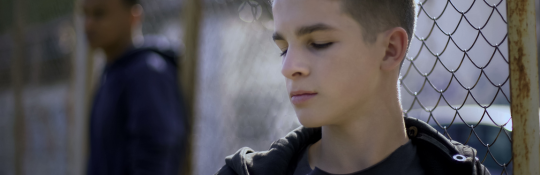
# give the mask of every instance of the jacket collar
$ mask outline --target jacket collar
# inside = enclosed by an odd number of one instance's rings
[[[321,128],[311,128],[299,127],[286,135],[285,137],[275,141],[267,151],[256,152],[247,147],[242,148],[234,154],[226,157],[226,165],[239,175],[260,174],[292,174],[303,150],[309,145],[314,143],[321,139]],[[412,142],[417,145],[418,150],[422,165],[426,170],[426,174],[448,174],[458,172],[458,174],[476,174],[475,165],[479,163],[476,157],[476,150],[457,142],[449,140],[428,124],[423,121],[410,117],[404,117],[407,133]]]

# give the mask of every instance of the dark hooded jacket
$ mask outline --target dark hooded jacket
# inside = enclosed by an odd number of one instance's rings
[[[421,165],[427,175],[490,175],[489,171],[480,163],[476,157],[476,150],[468,146],[455,141],[450,141],[428,124],[415,118],[406,117],[404,118],[407,130],[407,134],[412,143],[417,146],[417,152],[420,159]],[[226,157],[226,164],[215,174],[222,175],[292,175],[294,172],[303,150],[309,145],[318,141],[321,137],[321,128],[308,128],[300,127],[291,132],[285,137],[274,142],[269,151],[256,152],[246,147],[242,148],[234,154]]]
[[[146,38],[143,46],[131,48],[113,62],[107,65],[104,71],[97,91],[94,98],[90,119],[90,149],[87,170],[87,175],[122,175],[127,174],[140,175],[144,174],[177,175],[185,153],[186,132],[185,109],[180,95],[177,75],[176,52],[170,49],[168,42],[154,38]]]

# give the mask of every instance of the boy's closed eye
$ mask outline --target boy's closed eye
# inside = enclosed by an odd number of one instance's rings
[[[308,47],[313,49],[316,50],[321,50],[325,49],[329,47],[333,44],[333,42],[319,43],[311,42],[313,43],[310,43]],[[280,53],[280,56],[285,56],[288,50],[288,49]]]
[[[321,50],[329,47],[334,43],[332,42],[320,43],[316,43],[314,42],[310,44],[310,48],[311,47],[316,50]]]

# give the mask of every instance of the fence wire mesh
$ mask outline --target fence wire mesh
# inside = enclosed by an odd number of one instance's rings
[[[461,1],[452,0],[442,1],[423,0],[418,3],[416,34],[413,38],[408,54],[401,71],[401,100],[405,115],[422,119],[430,124],[450,139],[458,141],[478,149],[477,158],[494,174],[512,174],[511,134],[512,124],[510,113],[509,68],[508,54],[506,10],[506,0],[491,1],[487,0]]]

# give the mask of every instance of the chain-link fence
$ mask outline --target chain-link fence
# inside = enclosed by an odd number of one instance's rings
[[[405,115],[422,119],[432,125],[450,139],[470,145],[478,150],[478,157],[488,168],[492,174],[512,174],[512,157],[511,140],[512,123],[510,112],[509,65],[508,52],[506,10],[506,1],[502,0],[490,1],[486,0],[470,1],[440,1],[426,0],[419,2],[417,11],[418,19],[416,30],[405,62],[401,71],[401,99]]]

